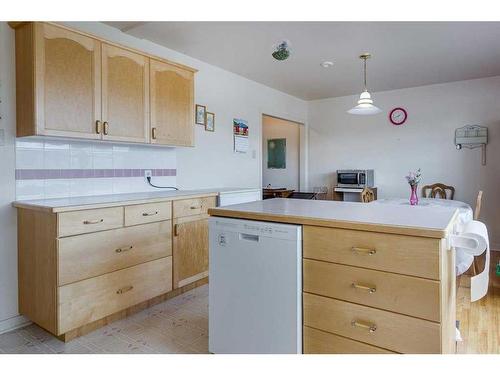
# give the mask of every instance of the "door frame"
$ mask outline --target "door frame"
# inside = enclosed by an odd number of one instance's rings
[[[307,191],[309,187],[308,186],[308,129],[307,122],[303,120],[297,120],[290,117],[294,116],[275,114],[271,112],[267,111],[261,113],[260,120],[260,134],[259,141],[260,159],[259,170],[260,184],[263,185],[263,120],[264,116],[270,117],[299,124],[299,191]]]

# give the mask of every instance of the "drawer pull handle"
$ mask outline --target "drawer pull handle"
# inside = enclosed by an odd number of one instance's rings
[[[190,206],[191,211],[192,210],[196,209],[200,209],[203,207],[199,206]]]
[[[376,287],[372,286],[367,286],[362,284],[354,283],[354,281],[351,285],[353,288],[358,289],[365,290],[372,294],[376,292]]]
[[[133,249],[133,248],[132,244],[131,246],[119,248],[115,249],[116,254],[117,253],[120,253],[128,251]]]
[[[93,220],[95,221],[89,220],[87,220],[83,221],[83,224],[87,225],[98,224],[104,222],[104,219],[100,219],[98,220]]]
[[[359,321],[355,320],[352,320],[351,323],[352,326],[358,328],[362,328],[367,329],[370,333],[374,333],[376,331],[377,327],[376,325],[372,323]]]
[[[372,255],[376,254],[376,250],[374,249],[369,249],[357,247],[352,247],[351,251],[356,254],[359,254]]]
[[[158,214],[160,212],[156,211],[153,211],[155,212],[148,212],[150,213],[146,212],[142,213],[142,216],[146,216],[145,217],[149,216],[153,216]]]
[[[129,286],[121,288],[116,291],[117,294],[123,294],[132,290],[133,288],[133,286]]]

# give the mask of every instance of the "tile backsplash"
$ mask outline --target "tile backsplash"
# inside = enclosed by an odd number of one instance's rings
[[[18,138],[16,142],[16,200],[55,198],[75,196],[102,195],[106,194],[151,191],[159,190],[149,186],[144,180],[144,170],[151,170],[153,174],[153,183],[162,186],[176,186],[176,148],[123,144],[114,144],[91,141],[58,140],[41,138]]]

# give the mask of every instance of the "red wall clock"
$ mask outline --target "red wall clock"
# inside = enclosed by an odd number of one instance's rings
[[[407,112],[404,108],[398,107],[391,110],[389,115],[389,119],[393,125],[399,126],[404,124],[408,117]]]

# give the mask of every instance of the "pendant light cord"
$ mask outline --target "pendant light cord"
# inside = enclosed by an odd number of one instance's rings
[[[366,68],[367,59],[366,57],[362,58],[364,59],[364,88],[366,92],[367,90],[367,89]]]

